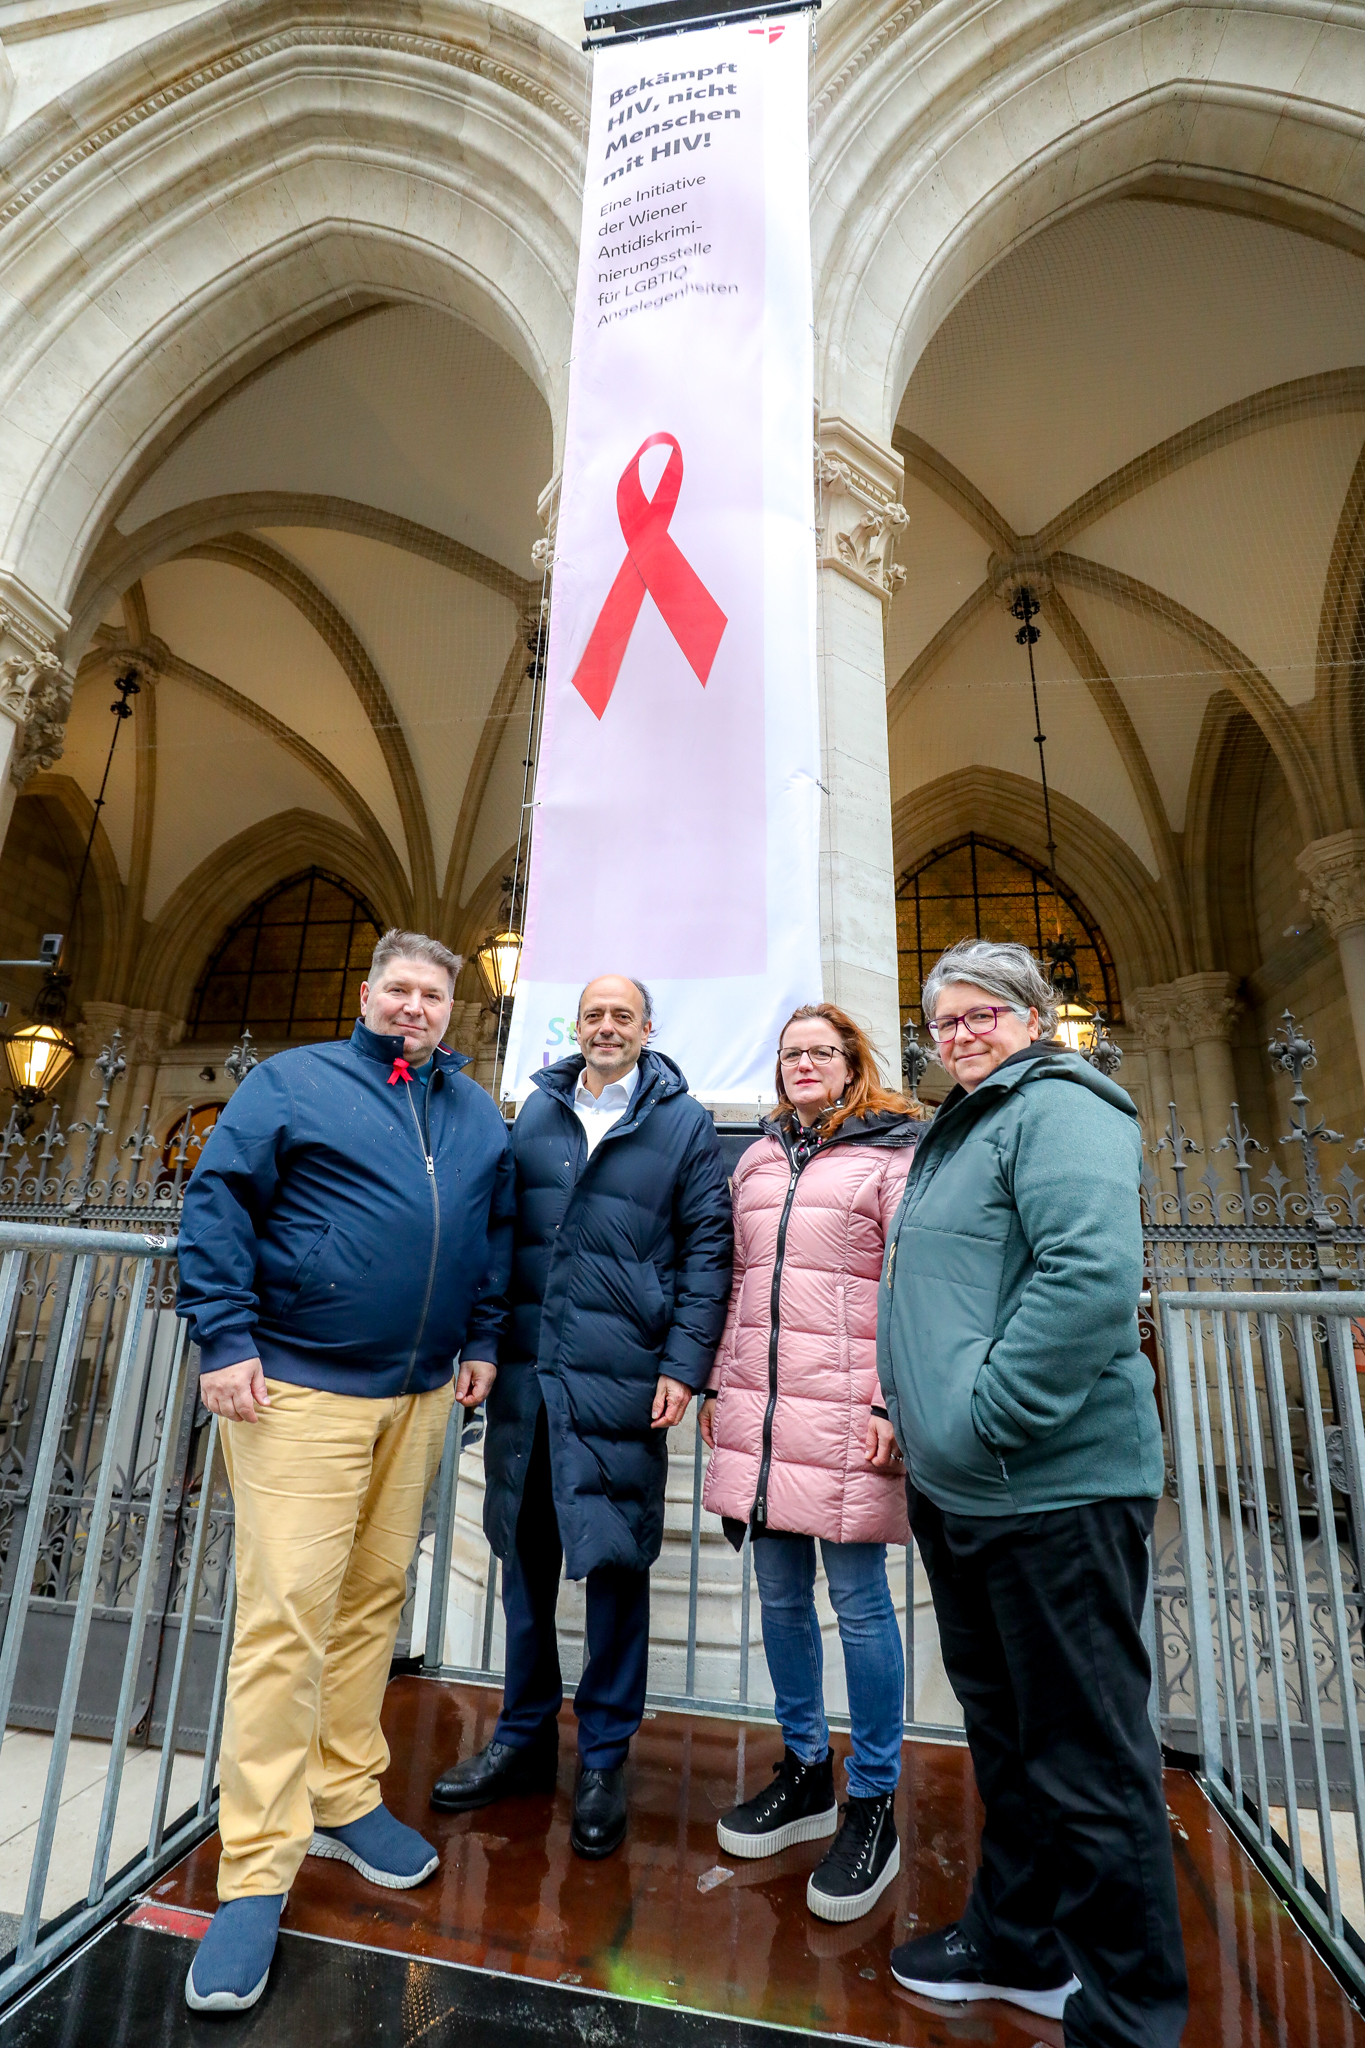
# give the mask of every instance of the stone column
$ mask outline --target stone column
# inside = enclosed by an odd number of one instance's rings
[[[900,1024],[884,653],[885,613],[903,573],[891,561],[896,538],[909,521],[899,498],[904,479],[902,462],[844,421],[833,417],[820,425],[817,474],[818,563],[817,639],[823,788],[820,865],[823,996],[844,1006],[868,1028],[891,1086],[900,1082]]]
[[[1365,830],[1355,828],[1312,842],[1297,855],[1296,864],[1307,881],[1309,898],[1314,917],[1325,925],[1337,946],[1362,1072],[1365,1076]]]
[[[154,1098],[160,1065],[169,1051],[184,1039],[188,1026],[186,1021],[161,1012],[137,1010],[129,1012],[125,1030],[128,1041],[125,1056],[128,1062],[119,1108],[112,1116],[121,1140],[138,1126],[145,1106],[150,1106]]]
[[[1174,991],[1172,985],[1155,985],[1133,990],[1125,1000],[1125,1012],[1135,1032],[1146,1062],[1150,1098],[1151,1136],[1153,1144],[1167,1128],[1169,1105],[1175,1098],[1170,1056],[1171,1043],[1176,1028]]]
[[[34,596],[0,574],[0,846],[6,834],[17,795],[34,771],[52,767],[63,751],[65,727],[74,684],[57,655],[55,635],[64,623]]]
[[[1238,1093],[1230,1042],[1233,1026],[1241,1008],[1232,977],[1220,970],[1181,977],[1171,986],[1175,994],[1175,1013],[1181,1032],[1192,1048],[1204,1143],[1209,1151],[1221,1141],[1231,1123],[1231,1105]]]

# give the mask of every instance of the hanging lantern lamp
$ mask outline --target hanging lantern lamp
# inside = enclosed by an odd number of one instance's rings
[[[1059,935],[1045,947],[1048,963],[1048,980],[1057,997],[1056,1012],[1057,1016],[1056,1035],[1072,1051],[1088,1054],[1095,1044],[1097,1012],[1085,1001],[1076,962],[1076,940]]]
[[[497,1011],[512,999],[517,981],[523,942],[522,934],[509,922],[503,929],[488,936],[475,953],[475,960],[489,1005]]]

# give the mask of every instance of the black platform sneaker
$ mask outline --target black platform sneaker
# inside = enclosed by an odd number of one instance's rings
[[[1005,2001],[1041,2017],[1061,2019],[1067,1999],[1080,1987],[1080,1980],[1069,1973],[1058,1976],[1051,1984],[1041,1980],[1031,1984],[1010,1984],[997,1981],[1003,1973],[993,1968],[955,1923],[893,1949],[890,1961],[893,1975],[902,1986],[925,1997],[956,2003],[983,2000]]]
[[[807,1765],[787,1749],[770,1785],[753,1798],[725,1814],[716,1826],[719,1844],[726,1853],[743,1858],[759,1858],[773,1855],[793,1844],[830,1835],[838,1826],[838,1808],[834,1793],[832,1751],[821,1762]]]
[[[807,1907],[821,1920],[838,1923],[850,1922],[870,1911],[900,1869],[899,1844],[895,1826],[893,1793],[871,1798],[849,1797],[840,1833],[810,1877],[807,1892]]]

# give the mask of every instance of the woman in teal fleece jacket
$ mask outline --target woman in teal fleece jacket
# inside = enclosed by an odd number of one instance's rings
[[[1004,1999],[1062,2022],[1075,2048],[1173,2048],[1186,2019],[1187,1989],[1159,1752],[1146,1714],[1151,1672],[1141,1638],[1150,1535],[1164,1468],[1152,1370],[1138,1344],[1137,1301],[1142,1282],[1139,1125],[1129,1096],[1050,1035],[1056,1020],[1051,989],[1024,947],[969,940],[945,953],[924,984],[923,1012],[954,1087],[919,1145],[888,1243],[879,1304],[878,1365],[889,1413],[906,1460],[910,1519],[931,1585],[946,1671],[960,1702],[985,1812],[980,1869],[961,1920],[896,1949],[891,1967],[903,1985],[940,2000]]]

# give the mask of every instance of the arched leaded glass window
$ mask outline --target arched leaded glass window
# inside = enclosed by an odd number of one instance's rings
[[[262,1041],[317,1041],[347,1036],[358,1011],[359,989],[383,927],[368,902],[339,877],[315,866],[283,883],[254,903],[218,946],[196,991],[190,1035],[197,1040],[236,1040],[246,1028]]]
[[[1084,996],[1114,1024],[1121,1019],[1118,983],[1110,950],[1097,922],[1069,890],[1056,889],[1046,867],[1015,848],[976,833],[969,833],[933,850],[902,876],[896,890],[901,1013],[922,1025],[919,995],[923,980],[941,953],[958,940],[971,937],[1020,942],[1043,961],[1047,944],[1060,934],[1076,941],[1076,963]]]

